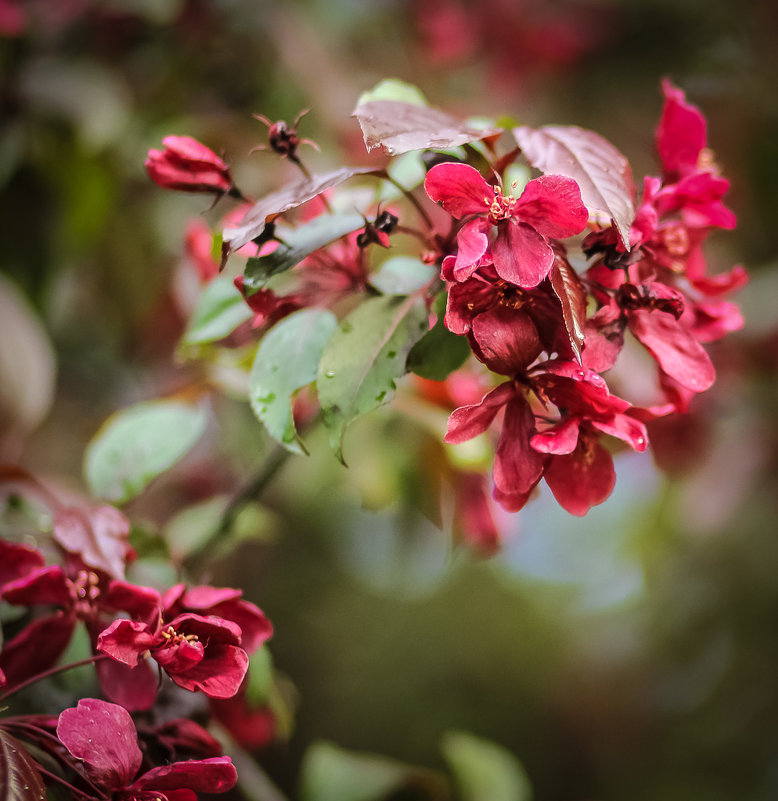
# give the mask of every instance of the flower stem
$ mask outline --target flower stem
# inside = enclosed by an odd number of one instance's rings
[[[53,675],[89,664],[108,658],[107,654],[97,654],[88,658],[75,662],[57,666],[43,672],[35,675],[14,686],[6,692],[0,695],[0,702],[4,701],[15,694],[29,686]]]
[[[381,177],[383,177],[403,193],[406,198],[416,209],[428,230],[432,230],[434,226],[430,217],[415,195],[404,187],[387,172]]]

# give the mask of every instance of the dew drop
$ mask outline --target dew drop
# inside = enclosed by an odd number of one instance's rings
[[[335,374],[335,373],[331,371],[327,371],[325,374],[325,377],[328,378],[333,378]]]

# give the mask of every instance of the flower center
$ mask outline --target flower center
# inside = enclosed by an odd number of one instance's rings
[[[518,287],[501,280],[495,285],[498,304],[513,310],[518,310],[526,303],[525,293]]]
[[[677,258],[685,256],[688,252],[690,243],[688,233],[684,225],[679,224],[675,224],[667,227],[662,233],[662,239],[665,247],[670,255]]]
[[[166,642],[162,643],[163,647],[180,645],[185,642],[197,642],[199,639],[196,634],[181,634],[177,633],[173,626],[169,625],[166,630],[164,630],[160,633]]]
[[[494,186],[494,199],[484,198],[484,202],[488,207],[488,218],[491,223],[496,224],[501,221],[506,220],[514,216],[514,208],[518,200],[511,195],[504,195],[499,186]]]
[[[73,583],[72,590],[75,596],[75,610],[78,617],[83,620],[90,620],[96,613],[97,603],[101,593],[99,586],[99,577],[95,572],[86,570],[79,570]]]

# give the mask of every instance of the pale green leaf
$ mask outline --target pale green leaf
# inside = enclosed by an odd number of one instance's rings
[[[118,503],[123,503],[142,492],[152,479],[173,465],[194,446],[204,432],[208,417],[205,406],[170,400],[155,400],[128,407],[110,416],[86,448],[84,472],[87,483],[96,496]]]
[[[295,391],[316,379],[320,360],[326,344],[337,327],[337,321],[332,313],[324,309],[310,308],[293,313],[274,326],[263,339],[259,346],[249,379],[250,404],[255,414],[264,424],[271,436],[289,450],[296,452],[302,452],[293,420],[291,397]]]
[[[252,312],[239,291],[235,286],[230,276],[222,275],[214,279],[205,286],[198,299],[196,307],[182,340],[185,345],[202,344],[219,340],[230,334],[234,329],[252,317]]]
[[[406,372],[405,365],[408,351],[428,328],[428,313],[422,300],[418,297],[383,296],[368,299],[344,319],[325,347],[319,366],[317,386],[325,424],[330,433],[330,443],[342,462],[342,441],[346,427],[356,417],[372,410],[391,399],[395,389],[395,381]]]
[[[532,791],[526,772],[520,762],[506,749],[488,740],[480,738],[466,732],[449,732],[444,736],[441,748],[444,756],[454,774],[462,801],[531,801]]]

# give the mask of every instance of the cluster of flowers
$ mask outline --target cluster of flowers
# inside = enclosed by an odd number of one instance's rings
[[[187,716],[164,720],[150,713],[157,699],[165,674],[179,687],[208,696],[214,718],[232,718],[231,699],[240,703],[251,655],[272,633],[272,625],[259,608],[243,598],[240,590],[177,584],[163,593],[125,581],[125,566],[136,557],[129,543],[129,521],[113,506],[61,506],[48,494],[52,516],[52,536],[41,547],[0,539],[0,599],[12,607],[26,607],[26,613],[6,624],[0,659],[0,702],[10,713],[0,719],[0,740],[15,742],[16,771],[26,772],[33,788],[41,779],[69,787],[81,798],[159,798],[171,801],[192,801],[196,791],[221,792],[233,787],[237,777],[231,761],[211,734]],[[55,717],[39,714],[16,714],[10,697],[57,672],[93,663],[100,690],[108,701],[88,697]],[[79,625],[84,625],[93,656],[65,666],[59,664]],[[16,738],[45,752],[60,770],[52,770],[48,759],[33,759]],[[130,711],[139,716],[137,733]],[[147,771],[137,776],[142,764]]]
[[[662,177],[646,177],[637,212],[613,224],[585,197],[575,177],[527,158],[546,173],[527,182],[519,197],[504,188],[502,176],[522,149],[497,157],[494,137],[485,136],[478,169],[457,156],[434,154],[423,184],[428,197],[451,215],[436,226],[422,209],[423,227],[399,226],[396,214],[379,210],[363,229],[308,254],[296,266],[297,286],[281,296],[268,287],[246,291],[241,275],[235,281],[254,312],[253,326],[266,329],[294,310],[311,305],[330,306],[345,295],[369,294],[373,288],[364,250],[374,243],[386,248],[395,229],[413,234],[424,243],[420,260],[440,266],[440,275],[425,288],[429,306],[443,287],[446,293],[444,323],[447,331],[466,338],[473,355],[490,371],[478,397],[456,402],[457,392],[447,392],[452,405],[445,442],[461,443],[487,431],[503,415],[494,458],[493,497],[507,511],[521,510],[543,478],[562,507],[579,516],[609,497],[616,479],[608,436],[640,452],[648,448],[647,422],[687,411],[694,395],[708,389],[715,380],[715,369],[703,346],[743,326],[738,306],[722,298],[746,282],[743,268],[709,276],[702,247],[711,230],[734,228],[735,216],[721,203],[729,182],[720,176],[707,145],[706,118],[668,81],[663,84],[664,106],[656,137]],[[239,197],[226,163],[205,147],[185,137],[168,137],[165,151],[152,151],[146,166],[153,180],[168,188],[228,194]],[[628,332],[654,358],[657,374],[655,397],[639,406],[614,394],[603,375],[615,366]],[[485,482],[463,475],[457,516],[470,521],[473,541],[494,545],[497,534],[485,494]],[[207,233],[199,229],[188,237],[188,251],[205,281],[218,274]],[[299,163],[296,128],[271,126],[270,149]],[[277,245],[271,221],[248,246],[261,256]],[[396,140],[417,135],[417,129],[384,120]],[[575,129],[586,147],[614,149],[598,136]],[[627,160],[621,198],[632,208],[634,191]],[[228,219],[251,219],[252,209],[241,208]],[[615,170],[605,166],[599,177],[607,183]],[[417,109],[407,113],[417,127]]]
[[[618,438],[640,452],[647,447],[646,421],[687,410],[692,396],[712,386],[716,371],[702,345],[743,326],[739,308],[719,297],[743,285],[747,277],[741,266],[724,275],[708,277],[702,249],[703,241],[714,228],[734,228],[736,218],[721,202],[729,183],[717,175],[707,146],[705,117],[685,100],[681,91],[664,83],[665,106],[656,137],[663,168],[662,178],[646,177],[643,198],[629,232],[629,251],[613,226],[590,232],[583,242],[583,251],[595,261],[576,279],[561,240],[583,232],[590,220],[575,181],[561,175],[546,175],[529,182],[519,198],[504,194],[468,165],[444,163],[431,168],[424,183],[428,195],[464,223],[457,232],[457,255],[445,255],[442,272],[449,289],[445,323],[450,331],[468,336],[474,355],[492,371],[508,378],[479,402],[456,409],[448,422],[447,442],[461,442],[484,432],[502,409],[505,413],[494,464],[495,497],[507,510],[521,509],[542,476],[563,508],[580,516],[609,496],[616,480],[611,455],[601,443],[602,434]],[[626,328],[657,362],[659,387],[665,401],[644,409],[611,394],[602,374],[614,367],[623,345]],[[560,281],[579,281],[596,307],[584,322],[579,358],[552,285],[552,270]]]

